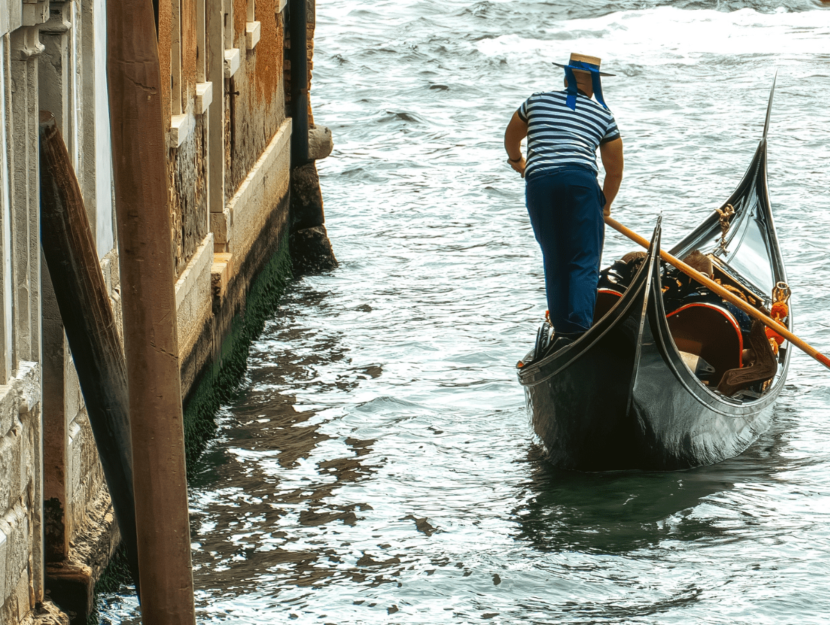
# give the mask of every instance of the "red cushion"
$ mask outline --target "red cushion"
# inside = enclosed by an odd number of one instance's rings
[[[691,353],[700,356],[715,369],[711,385],[716,387],[722,376],[727,370],[742,367],[743,338],[737,320],[729,311],[720,306],[707,303],[692,303],[684,306],[667,315],[668,325],[675,343],[680,351]]]

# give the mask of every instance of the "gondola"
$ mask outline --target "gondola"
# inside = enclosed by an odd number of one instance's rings
[[[519,363],[518,376],[524,391],[533,429],[543,445],[549,461],[558,467],[588,471],[633,469],[650,470],[677,470],[713,464],[742,453],[770,425],[773,405],[784,386],[792,349],[785,343],[765,356],[773,359],[768,379],[758,380],[736,392],[724,392],[724,374],[740,370],[751,373],[744,361],[747,335],[728,306],[698,289],[690,292],[689,302],[668,299],[667,291],[678,279],[672,268],[659,259],[661,228],[659,219],[647,254],[636,261],[635,269],[624,281],[612,266],[602,271],[593,327],[575,342],[562,346],[542,340],[551,330],[543,324],[535,348]],[[771,308],[775,289],[786,285],[786,274],[774,226],[767,186],[767,136],[775,84],[772,86],[762,138],[742,181],[725,203],[671,250],[672,255],[684,259],[696,251],[708,258],[715,278],[762,310]],[[757,328],[752,329],[758,355],[766,349],[757,342]],[[792,330],[792,311],[781,321]]]

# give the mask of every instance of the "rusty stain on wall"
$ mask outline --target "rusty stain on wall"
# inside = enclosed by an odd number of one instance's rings
[[[247,0],[233,0],[233,46],[240,50],[241,66],[234,76],[219,87],[214,84],[214,100],[224,100],[224,202],[229,201],[258,159],[285,119],[285,97],[281,83],[284,55],[284,33],[283,14],[277,11],[279,0],[256,0],[255,19],[260,22],[261,38],[254,50],[246,50]],[[177,275],[181,274],[208,231],[206,202],[206,124],[201,115],[195,115],[195,128],[180,147],[168,151],[168,174],[173,250]],[[196,38],[196,0],[181,0],[182,62],[181,75],[183,108],[191,115],[197,77]],[[174,1],[160,1],[159,28],[159,48],[162,76],[162,102],[166,127],[170,128],[172,64],[171,54]]]
[[[182,91],[183,103],[182,110],[187,110],[187,103],[191,102],[195,93],[197,60],[196,55],[197,50],[196,21],[196,2],[201,0],[181,0],[182,52]]]
[[[279,128],[285,117],[285,109],[283,91],[280,86],[283,56],[283,27],[281,14],[276,13],[276,0],[260,0],[256,5],[256,18],[260,22],[261,38],[255,49],[247,52],[245,42],[245,20],[247,5],[246,0],[234,0],[234,18],[235,46],[239,48],[243,56],[242,64],[230,82],[231,87],[226,95],[225,122],[226,163],[225,174],[225,202],[232,197]]]
[[[171,63],[172,33],[172,2],[161,1],[159,5],[158,45],[161,82],[161,99],[164,128],[170,128],[171,112],[171,93],[172,71]]]
[[[282,16],[275,11],[275,0],[265,0],[256,6],[256,17],[261,25],[261,40],[257,48],[256,71],[256,82],[259,99],[270,105],[274,97],[278,92],[283,60],[283,39]]]
[[[238,38],[242,37],[241,45],[237,44],[237,45],[244,54],[246,47],[244,39],[245,35],[245,30],[247,18],[247,10],[248,0],[233,0],[234,36],[234,41],[238,41]]]

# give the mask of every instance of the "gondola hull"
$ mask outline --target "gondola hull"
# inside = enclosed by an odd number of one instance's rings
[[[580,340],[520,374],[533,427],[552,463],[563,468],[590,471],[633,469],[650,470],[675,470],[716,463],[739,454],[769,427],[774,402],[782,387],[783,370],[778,377],[779,382],[759,400],[747,403],[714,394],[686,366],[671,337],[662,300],[659,262],[653,248],[633,284],[613,310]],[[652,248],[660,242],[658,228]]]
[[[632,387],[638,360],[638,343],[648,295],[649,267],[644,264],[626,293],[612,310],[579,341],[521,373],[520,378],[525,388],[526,403],[534,431],[544,443],[549,460],[558,466],[590,470],[634,468],[637,462],[633,449],[637,439],[636,427],[629,414]]]
[[[637,468],[652,470],[674,470],[713,464],[742,453],[770,424],[773,404],[784,384],[778,384],[762,397],[750,403],[734,400],[714,393],[687,368],[673,342],[663,306],[659,273],[655,267],[640,343],[640,353],[637,371],[632,387],[632,399],[629,411],[636,433]]]

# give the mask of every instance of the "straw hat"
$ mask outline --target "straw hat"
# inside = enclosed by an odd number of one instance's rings
[[[559,67],[580,71],[589,71],[595,73],[591,70],[595,70],[600,76],[615,76],[614,74],[606,73],[599,71],[601,60],[600,58],[582,54],[575,53],[571,53],[569,63],[567,66],[559,63],[552,63]]]

